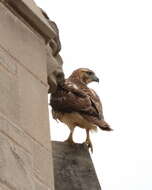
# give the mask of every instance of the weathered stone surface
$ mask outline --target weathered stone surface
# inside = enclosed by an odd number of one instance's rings
[[[56,23],[50,19],[46,12],[42,9],[41,10],[41,11],[44,17],[45,17],[51,28],[53,28],[56,34],[55,37],[52,38],[49,42],[49,44],[52,49],[52,53],[54,57],[60,52],[61,48],[61,44],[59,34],[59,30]]]
[[[10,4],[16,11],[26,19],[29,23],[30,24],[36,28],[34,29],[38,29],[38,31],[42,34],[48,39],[49,39],[55,36],[55,32],[51,26],[48,23],[44,17],[42,13],[39,8],[38,8],[33,0],[3,0],[4,4],[6,2]]]
[[[54,180],[52,164],[52,159],[51,146],[49,151],[41,145],[35,141],[31,139],[28,135],[24,133],[24,131],[19,128],[5,118],[0,113],[0,132],[1,132],[6,135],[14,142],[20,146],[21,148],[25,150],[25,152],[28,151],[31,155],[33,161],[32,168],[33,173],[37,176],[40,181],[36,183],[36,185],[35,190],[41,189],[41,187],[43,187],[42,190],[48,189],[51,188],[51,190],[53,190],[54,186]]]
[[[8,187],[12,190],[30,190],[35,190],[34,184],[32,178],[33,175],[32,170],[32,160],[30,155],[10,140],[0,133],[0,182]]]
[[[5,134],[15,142],[20,145],[24,149],[28,152],[32,154],[33,150],[33,142],[31,138],[20,128],[16,125],[10,121],[10,120],[0,113],[0,133],[1,131],[4,135]]]
[[[31,72],[40,80],[41,80],[45,83],[47,83],[46,61],[47,59],[46,51],[45,47],[45,43],[43,39],[35,33],[26,25],[16,16],[11,12],[1,3],[0,4],[0,29],[1,33],[0,38],[0,44],[14,56],[19,62],[21,64]]]
[[[7,51],[0,46],[0,66],[2,66],[8,71],[15,75],[16,73],[17,75],[17,66],[16,61],[10,54],[9,55]]]
[[[20,122],[20,100],[18,88],[18,79],[16,75],[11,73],[12,72],[8,72],[7,69],[12,70],[13,67],[8,65],[5,60],[5,63],[4,64],[5,55],[4,58],[2,55],[1,59],[0,70],[0,107],[0,112],[1,112],[5,115],[12,121],[17,124],[21,123]],[[14,68],[13,71],[14,73]],[[12,63],[13,65],[13,62]]]
[[[10,189],[5,185],[1,183],[0,184],[0,190],[12,190]]]
[[[35,143],[34,144],[33,151],[33,155],[34,163],[33,161],[34,172],[37,177],[45,184],[49,187],[53,186],[53,182],[55,182],[51,179],[52,175],[52,170],[53,170],[51,166],[52,166],[52,162],[51,157],[52,156],[50,151],[46,150],[46,148],[45,148],[39,144]]]
[[[20,80],[19,82],[19,86],[21,102],[20,114],[21,116],[21,126],[23,130],[24,130],[32,137],[37,141],[41,143],[41,144],[49,149],[50,147],[49,136],[50,138],[48,115],[48,105],[47,88],[43,85],[31,75],[31,74],[21,67],[19,67],[18,72]]]
[[[87,148],[85,145],[79,144],[70,145],[66,143],[60,142],[53,142],[53,154],[54,166],[55,186],[55,190],[101,190],[101,188],[96,175],[90,156]]]
[[[53,57],[51,47],[49,46],[47,46],[47,72],[49,88],[49,92],[54,92],[56,90],[57,84],[62,83],[64,79],[64,74],[62,69],[63,63],[61,56],[59,54],[55,57]]]
[[[50,48],[48,53],[46,46],[46,36],[52,38],[51,34],[54,35],[42,15],[39,9],[32,0],[0,0],[0,84],[0,166],[0,190],[54,190],[54,182],[52,158],[52,151],[50,141],[50,136],[48,114],[48,89],[47,80],[53,74],[55,86],[63,79],[62,60],[58,52],[52,57],[52,49]],[[47,72],[48,67],[47,62],[49,62],[49,71]],[[7,1],[9,4],[5,5]]]
[[[35,190],[54,190],[52,189],[51,189],[45,185],[39,182],[39,181],[35,179]]]

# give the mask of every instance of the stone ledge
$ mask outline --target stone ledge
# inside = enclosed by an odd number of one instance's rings
[[[58,190],[101,190],[101,189],[91,158],[86,145],[81,144],[78,144],[70,145],[64,142],[52,142],[53,148],[53,153],[54,169],[55,185],[55,189]]]
[[[47,21],[44,17],[40,10],[36,5],[34,1],[24,0],[0,0],[0,2],[4,3],[5,5],[9,5],[11,7],[20,15],[33,27],[41,34],[45,37],[46,40],[50,40],[50,39],[55,37],[55,32],[50,26]]]

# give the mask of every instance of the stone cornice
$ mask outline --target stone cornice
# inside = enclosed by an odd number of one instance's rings
[[[54,38],[56,34],[55,32],[48,23],[47,21],[41,12],[41,10],[37,6],[33,0],[32,1],[26,0],[0,0],[2,3],[16,11],[29,25],[37,31],[44,37],[46,41],[48,41],[53,38]]]

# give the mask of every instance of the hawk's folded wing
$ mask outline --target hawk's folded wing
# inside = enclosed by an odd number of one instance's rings
[[[91,89],[87,88],[83,89],[78,88],[75,84],[70,82],[66,81],[64,85],[64,86],[58,88],[58,89],[53,95],[52,93],[51,101],[50,103],[54,110],[64,112],[77,112],[88,115],[91,115],[98,118],[99,119],[103,119],[102,106],[99,98],[95,92]]]

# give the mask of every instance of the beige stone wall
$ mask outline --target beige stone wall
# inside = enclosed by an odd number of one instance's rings
[[[54,188],[53,170],[52,159],[52,153],[49,134],[48,105],[47,94],[48,90],[47,79],[47,55],[45,39],[15,14],[11,11],[0,1],[0,190],[53,190]]]

